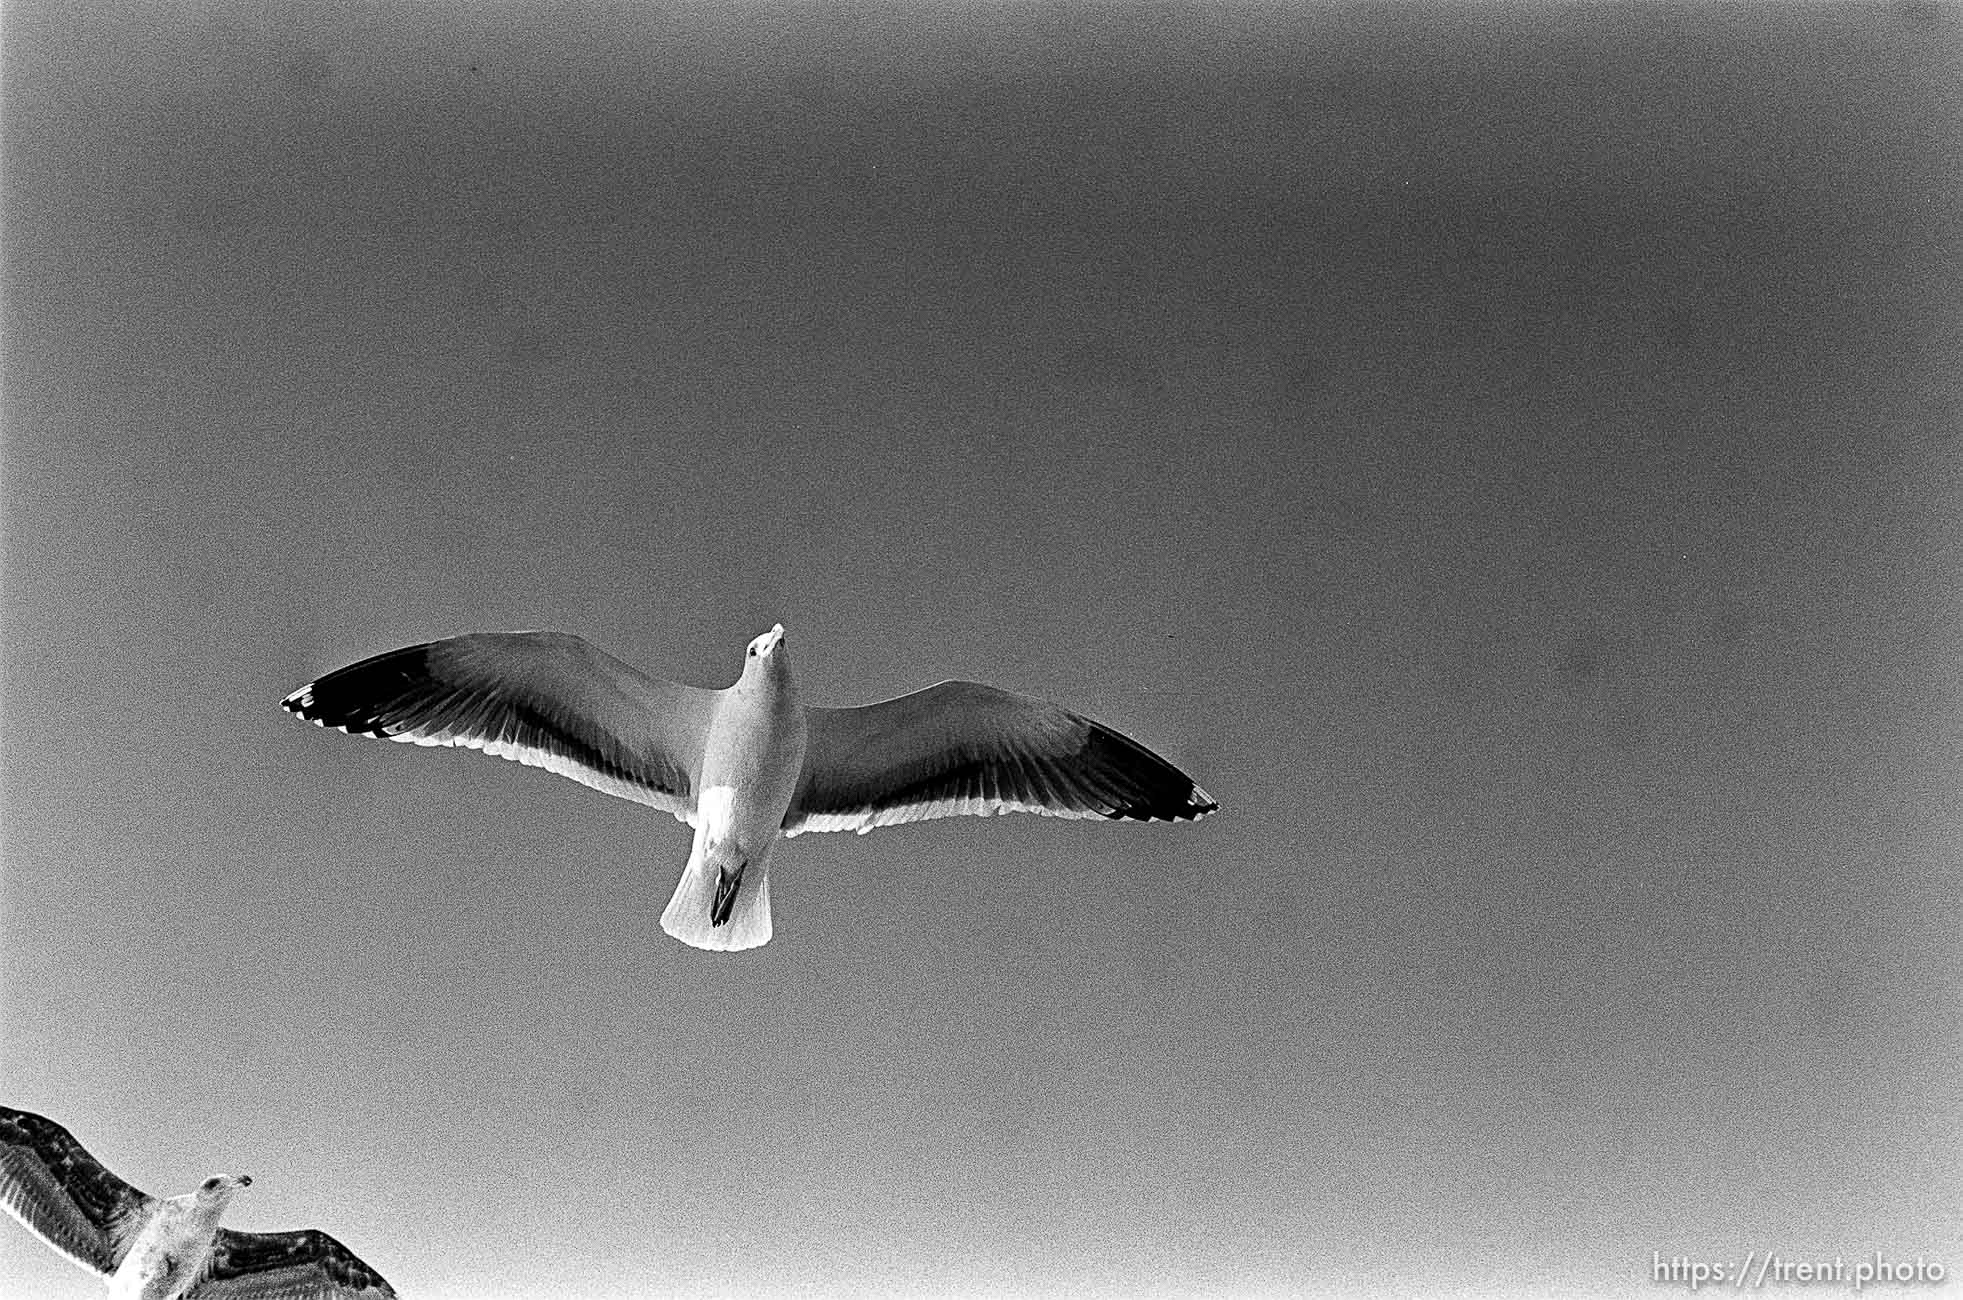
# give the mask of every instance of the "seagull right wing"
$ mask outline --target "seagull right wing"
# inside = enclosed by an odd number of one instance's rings
[[[991,815],[1014,811],[1069,818],[1153,821],[1195,820],[1214,811],[1218,805],[1183,772],[1144,746],[1109,727],[1043,700],[979,683],[948,681],[901,697],[854,708],[807,708],[808,739],[800,780],[783,824],[784,834],[849,830],[865,833],[878,826],[960,815]]]
[[[113,1274],[127,1252],[133,1228],[154,1200],[117,1177],[99,1162],[60,1124],[31,1112],[0,1106],[0,1204],[61,1255],[103,1277]]]
[[[335,1238],[317,1229],[268,1233],[243,1232],[222,1228],[218,1231],[205,1277],[187,1293],[186,1300],[395,1300],[396,1293],[386,1280]]]
[[[283,707],[308,721],[354,734],[428,746],[461,746],[551,771],[607,793],[664,810],[693,825],[696,793],[708,731],[721,693],[649,677],[574,635],[554,632],[471,633],[389,652],[327,674],[284,698]]]

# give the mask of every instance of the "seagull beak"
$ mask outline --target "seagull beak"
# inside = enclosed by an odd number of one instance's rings
[[[237,1185],[242,1188],[251,1186],[253,1181],[252,1177],[247,1174],[240,1174],[236,1176]]]

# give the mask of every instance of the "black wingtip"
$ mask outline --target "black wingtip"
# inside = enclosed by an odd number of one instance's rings
[[[1113,797],[1104,815],[1111,820],[1161,821],[1165,822],[1196,821],[1218,810],[1218,803],[1181,770],[1145,746],[1119,732],[1086,720],[1092,731],[1080,759],[1104,775]]]
[[[355,735],[382,738],[391,734],[389,726],[401,704],[430,684],[429,643],[387,652],[336,670],[293,691],[280,702],[283,709],[307,721]]]

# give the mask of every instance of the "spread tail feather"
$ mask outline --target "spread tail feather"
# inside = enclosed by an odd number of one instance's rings
[[[771,938],[772,930],[768,883],[768,856],[747,859],[733,842],[704,846],[699,839],[661,920],[662,928],[674,938],[699,949],[735,951],[761,946]]]

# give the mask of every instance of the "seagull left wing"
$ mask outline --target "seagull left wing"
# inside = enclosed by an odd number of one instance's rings
[[[316,1229],[271,1233],[249,1233],[220,1228],[205,1276],[186,1296],[190,1300],[394,1300],[395,1290],[375,1271],[333,1237]]]
[[[116,1176],[93,1157],[63,1126],[38,1114],[0,1106],[0,1203],[41,1239],[65,1257],[99,1275],[112,1275],[123,1259],[135,1227],[154,1200]]]
[[[1136,741],[1096,721],[1035,698],[972,682],[950,681],[894,699],[853,709],[807,708],[808,740],[800,780],[783,823],[784,833],[853,830],[941,817],[1022,811],[1061,817],[1176,821],[1198,819],[1218,805],[1183,772]]]
[[[354,734],[430,746],[465,747],[552,771],[612,795],[660,808],[691,824],[707,733],[720,693],[652,678],[571,634],[550,632],[469,634],[389,652],[333,672],[291,693],[281,705],[302,718]]]

